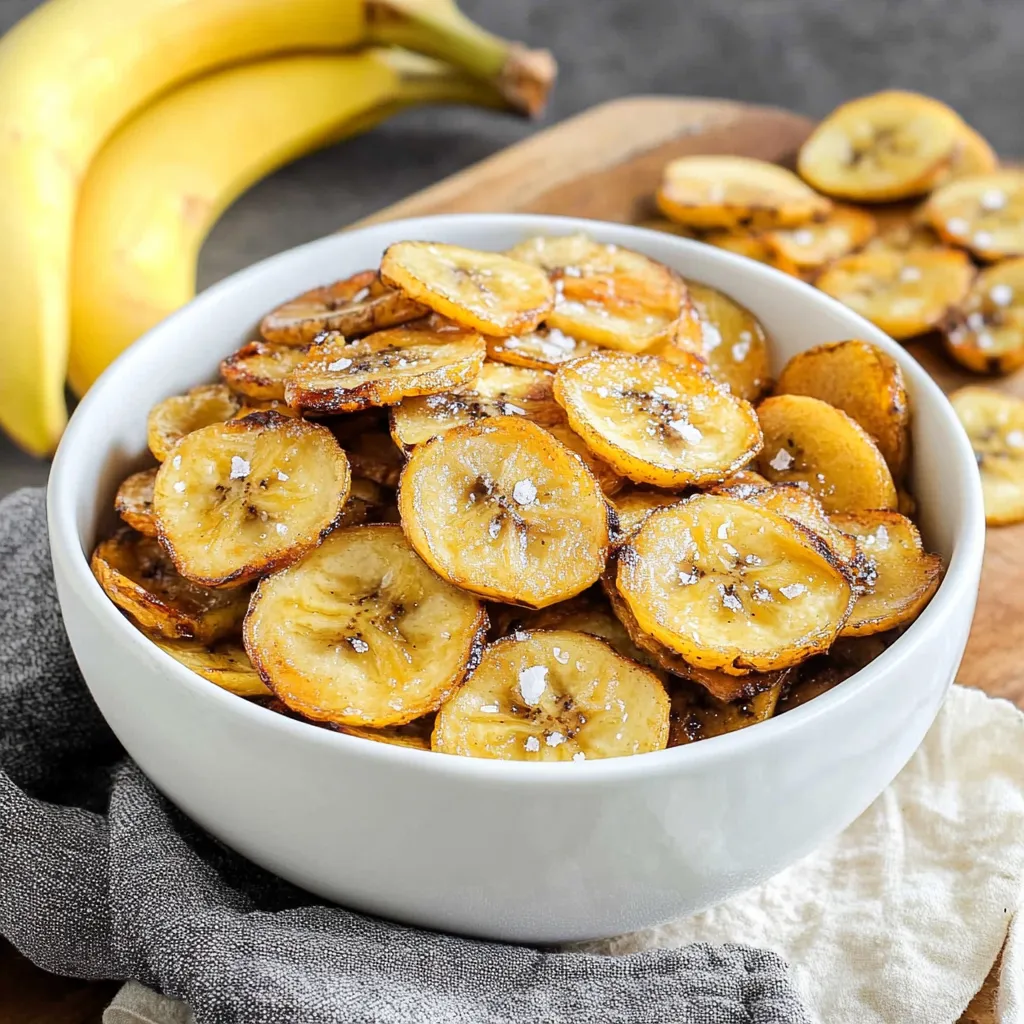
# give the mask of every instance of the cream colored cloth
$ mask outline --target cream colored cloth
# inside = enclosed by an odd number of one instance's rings
[[[848,830],[763,885],[693,918],[585,947],[598,952],[623,953],[655,946],[676,946],[698,941],[743,943],[771,948],[787,959],[811,1015],[824,1024],[954,1024],[980,988],[1005,943],[998,996],[999,1024],[1024,1024],[1024,715],[1006,701],[991,699],[979,691],[954,686],[926,740],[896,780]],[[104,1014],[104,1024],[189,1024],[182,1006],[130,982]]]

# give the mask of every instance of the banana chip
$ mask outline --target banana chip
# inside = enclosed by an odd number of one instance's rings
[[[410,722],[437,709],[479,657],[487,622],[482,605],[473,597],[438,578],[412,551],[398,526],[357,526],[336,531],[314,552],[300,562],[259,582],[243,630],[246,649],[264,681],[290,709],[312,720],[378,728]]]
[[[728,702],[717,699],[701,686],[679,682],[671,688],[670,728],[668,746],[672,747],[722,735],[765,721],[773,716],[785,682],[781,680],[770,687],[748,698]]]
[[[864,246],[864,252],[888,251],[901,252],[920,250],[945,250],[947,246],[935,231],[928,224],[913,220],[899,219],[880,228],[879,233]]]
[[[472,250],[453,245],[425,242],[401,242],[388,247],[381,260],[381,279],[440,314],[467,328],[492,336],[506,336],[525,333],[538,325],[551,310],[554,302],[554,290],[546,275],[536,267],[506,255]]]
[[[779,260],[796,266],[800,272],[817,270],[836,259],[861,248],[875,235],[877,228],[875,218],[868,212],[860,208],[837,204],[825,219],[799,227],[772,231],[763,236],[763,241]]]
[[[706,234],[703,239],[704,243],[733,252],[744,257],[763,263],[791,276],[801,277],[799,267],[776,251],[770,248],[761,233],[753,234],[746,232],[719,231]]]
[[[410,321],[426,314],[428,309],[399,291],[382,286],[375,271],[363,271],[347,279],[310,290],[276,308],[262,320],[259,331],[265,340],[279,344],[302,347],[310,343],[321,333],[331,331],[350,337],[356,337]]]
[[[153,491],[157,470],[152,468],[131,475],[122,482],[115,496],[115,510],[126,524],[147,537],[157,537],[158,528],[153,508]]]
[[[607,642],[587,634],[565,630],[519,632],[487,647],[480,662],[463,686],[442,705],[437,717],[432,743],[433,750],[463,756],[526,761],[579,761],[644,753],[665,748],[669,730],[669,699],[657,675],[615,652]]]
[[[702,229],[774,228],[799,225],[828,214],[831,207],[829,200],[817,194],[791,172],[777,165],[750,158],[734,156],[690,156],[673,160],[666,165],[656,199],[659,209],[672,220],[681,224]]]
[[[980,373],[1008,374],[1024,365],[1024,257],[1001,262],[982,271],[975,280],[964,302],[950,317],[945,334],[947,349],[956,360],[967,368]]]
[[[522,335],[499,338],[490,337],[486,339],[488,357],[499,362],[541,370],[555,370],[564,363],[594,350],[597,346],[589,342],[574,338],[554,327],[544,326]]]
[[[592,451],[583,438],[573,431],[566,421],[564,411],[562,411],[562,421],[545,425],[545,429],[583,462],[597,481],[606,496],[610,497],[618,493],[625,485],[626,481],[608,462],[602,459]]]
[[[951,309],[959,305],[968,293],[975,272],[965,252],[947,250],[878,251],[847,256],[833,263],[815,282],[818,288],[842,302],[896,339],[907,339],[923,333],[941,323]]]
[[[968,249],[983,261],[994,261],[1010,256],[1024,256],[1024,171],[1003,170],[987,174],[974,175],[955,180],[935,191],[926,203],[925,212],[932,226],[946,241]]]
[[[362,525],[368,522],[379,522],[386,513],[388,501],[381,486],[372,480],[358,476],[352,476],[348,498],[342,511],[338,526],[342,527]]]
[[[186,639],[166,639],[159,636],[150,636],[154,643],[173,658],[201,677],[238,696],[249,698],[270,697],[270,692],[252,665],[242,644],[235,638],[219,640],[208,644]]]
[[[908,462],[910,442],[910,406],[901,368],[892,358],[876,346],[860,340],[852,339],[817,346],[796,355],[784,367],[776,384],[775,393],[803,395],[819,399],[845,412],[869,434],[886,461],[895,480],[903,477]]]
[[[928,603],[941,582],[943,567],[940,557],[925,552],[917,529],[911,521],[898,513],[887,511],[864,511],[833,516],[833,525],[856,539],[857,544],[867,563],[866,580],[841,636],[861,636],[887,631],[914,620]]]
[[[965,127],[955,112],[936,100],[914,93],[892,90],[869,95],[840,106],[817,127],[800,149],[797,166],[801,176],[816,189],[831,196],[865,202],[889,201],[927,193],[953,158]]]
[[[192,431],[211,424],[224,422],[233,418],[240,408],[240,400],[223,384],[197,386],[184,395],[172,396],[160,402],[150,411],[147,421],[147,442],[151,452],[157,460],[162,462],[181,439]]]
[[[815,398],[801,395],[781,395],[766,399],[758,408],[757,413],[764,436],[764,445],[758,460],[758,471],[773,483],[789,483],[806,489],[820,501],[828,513],[858,511],[862,509],[896,509],[898,498],[892,476],[882,454],[865,430],[845,412]]]
[[[183,439],[157,474],[154,491],[154,507],[161,537],[181,574],[207,586],[236,586],[287,566],[317,546],[340,519],[350,487],[349,462],[328,429],[299,419],[290,419],[270,412],[253,414],[245,419],[204,427]]]
[[[531,607],[543,607],[576,595],[594,583],[604,568],[610,545],[610,525],[615,521],[596,481],[581,460],[544,429],[520,417],[496,417],[451,430],[414,448],[402,476],[398,498],[402,524],[414,549],[444,580],[488,598]]]
[[[637,352],[672,337],[686,325],[681,320],[690,312],[685,285],[673,271],[643,255],[611,244],[597,243],[584,234],[567,236],[531,238],[510,250],[510,255],[545,270],[554,282],[554,309],[546,318],[547,328],[556,328],[567,336],[607,348]]]
[[[391,435],[397,445],[405,451],[454,427],[471,423],[483,418],[502,415],[521,416],[545,426],[565,421],[564,414],[552,395],[553,375],[545,371],[485,362],[475,382],[455,391],[404,399],[390,410]]]
[[[618,517],[620,539],[628,537],[654,510],[672,505],[682,500],[681,496],[659,491],[644,489],[634,489],[616,497],[613,503]]]
[[[979,467],[987,524],[995,526],[1009,524],[1024,520],[1024,401],[987,388],[967,386],[950,396],[950,400],[969,437]]]
[[[158,541],[123,528],[110,539],[100,542],[90,559],[92,572],[111,600],[134,618],[146,632],[169,638],[186,638],[208,643],[235,632],[241,624],[247,608],[249,595],[247,591],[216,591],[196,584],[180,576]]]
[[[656,357],[597,352],[562,367],[555,376],[554,398],[565,408],[571,426],[592,450],[621,474],[639,483],[675,489],[723,478],[740,469],[760,450],[761,437],[753,407],[704,375],[687,372]]]
[[[285,395],[285,379],[305,358],[307,348],[254,340],[222,361],[220,368],[221,377],[234,392],[256,399],[283,402]]]
[[[393,404],[408,396],[442,393],[473,381],[481,370],[485,355],[485,343],[477,333],[434,329],[430,326],[417,325],[388,329],[351,343],[339,335],[328,334],[312,346],[303,361],[291,373],[285,382],[285,396],[290,405],[315,414],[341,413]]]
[[[794,521],[736,498],[703,494],[651,514],[619,552],[616,585],[642,630],[683,656],[692,665],[738,675],[786,668],[829,646],[846,621],[853,604],[853,586],[823,543]]]
[[[388,420],[384,410],[375,409],[331,418],[326,423],[345,452],[354,475],[365,478],[382,486],[393,489],[397,486],[405,461],[403,453],[396,445],[388,430]]]
[[[364,739],[407,748],[429,751],[431,747],[431,737],[435,723],[435,715],[428,715],[405,724],[378,728],[369,728],[350,726],[336,726],[339,732]]]

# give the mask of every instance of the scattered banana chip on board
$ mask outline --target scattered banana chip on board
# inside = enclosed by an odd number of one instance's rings
[[[953,408],[965,429],[973,449],[979,467],[987,523],[994,526],[1005,525],[1024,520],[1024,401],[988,388],[978,387],[965,387],[953,393],[950,397]]]
[[[300,419],[292,419],[272,413],[255,413],[244,419],[207,426],[184,437],[157,474],[154,489],[154,507],[161,538],[181,575],[207,586],[235,586],[283,568],[313,549],[340,519],[350,487],[349,463],[328,428]]]
[[[862,636],[890,630],[916,618],[931,599],[942,578],[943,568],[940,557],[925,552],[918,530],[910,520],[896,512],[872,510],[832,516],[833,526],[854,537],[868,567],[864,582],[851,615],[843,629],[841,636]]]
[[[381,285],[376,271],[364,271],[332,284],[312,289],[276,308],[263,319],[260,325],[260,333],[267,341],[284,345],[304,347],[323,332],[337,332],[349,337],[356,337],[410,321],[426,314],[428,309],[399,291]]]
[[[131,475],[122,482],[117,491],[114,504],[116,511],[125,523],[145,536],[154,537],[158,536],[158,527],[153,509],[153,492],[157,469],[151,468]]]
[[[162,462],[181,439],[192,431],[211,424],[224,422],[233,418],[239,410],[241,401],[225,384],[214,384],[195,387],[185,394],[172,396],[155,405],[147,417],[147,442],[151,452],[157,460]]]
[[[269,697],[270,692],[251,663],[242,643],[234,637],[208,643],[185,639],[167,639],[155,634],[151,638],[155,644],[177,661],[198,675],[235,695],[248,698]]]
[[[777,165],[750,158],[734,156],[690,156],[673,160],[665,166],[661,183],[656,194],[657,207],[670,219],[686,226],[703,229],[761,229],[796,226],[827,215],[831,208],[831,201],[815,192],[791,172]]]
[[[586,464],[542,428],[520,417],[494,417],[454,429],[414,448],[400,480],[399,503],[402,525],[414,549],[444,580],[490,599],[539,608],[575,596],[597,581],[606,564],[614,515]]]
[[[915,93],[892,90],[866,96],[841,105],[819,124],[800,149],[797,165],[799,173],[812,187],[829,196],[865,202],[884,202],[910,197],[929,191],[952,160],[962,134],[963,123],[955,112],[940,102]]]
[[[656,357],[599,351],[562,367],[555,376],[554,395],[566,412],[571,426],[592,450],[621,474],[638,483],[674,489],[720,479],[742,468],[760,449],[761,437],[754,408],[705,375],[688,372]]]
[[[223,360],[220,367],[220,375],[232,391],[250,398],[283,402],[285,395],[285,381],[289,374],[305,359],[306,348],[263,341],[253,341]]]
[[[478,251],[447,244],[427,242],[400,242],[389,247],[382,258],[381,277],[406,295],[469,329],[491,336],[505,336],[524,333],[536,327],[551,311],[554,300],[554,289],[546,274],[537,267],[502,254]]]
[[[404,724],[436,710],[479,658],[488,619],[479,600],[438,578],[411,549],[397,525],[356,526],[336,531],[314,552],[300,562],[261,580],[254,595],[244,629],[245,648],[264,681],[290,709],[308,718],[348,726],[380,727]]]
[[[947,242],[966,248],[981,260],[993,261],[1012,256],[1024,256],[1024,171],[1002,170],[991,173],[960,178],[937,189],[930,197],[924,209],[931,225]]]
[[[1002,261],[981,271],[975,279],[964,302],[950,315],[945,331],[946,349],[960,364],[978,373],[1008,374],[1024,366],[1024,258],[1015,258]]]
[[[796,522],[736,498],[704,493],[650,515],[619,552],[616,585],[642,630],[681,655],[692,665],[736,675],[784,669],[830,646],[844,624],[854,603],[851,582],[823,543]]]
[[[863,252],[887,251],[896,252],[904,252],[918,250],[943,250],[947,248],[946,244],[930,226],[915,219],[902,219],[880,226],[878,234],[866,243]]]
[[[760,233],[753,234],[744,232],[716,231],[705,235],[703,239],[705,243],[763,263],[791,276],[801,277],[800,268],[794,263],[769,246]]]
[[[519,632],[489,645],[463,687],[443,704],[437,716],[432,743],[433,750],[456,755],[526,761],[575,761],[632,755],[665,748],[669,730],[669,698],[656,674],[618,654],[608,643],[589,634],[564,630]]]
[[[180,576],[159,541],[127,529],[123,529],[97,546],[91,558],[91,571],[111,600],[134,618],[147,633],[173,639],[186,638],[208,643],[237,631],[246,612],[249,596],[247,591],[216,591],[196,584]]]
[[[344,413],[393,404],[408,396],[440,393],[473,381],[482,367],[486,352],[483,338],[475,332],[435,329],[428,324],[384,330],[351,343],[340,335],[326,335],[312,345],[302,362],[290,373],[285,382],[285,395],[289,405],[316,414]]]
[[[778,261],[795,266],[801,273],[817,270],[834,260],[862,247],[874,236],[877,230],[875,219],[869,212],[852,206],[837,204],[825,219],[798,227],[774,230],[765,234],[763,240]]]

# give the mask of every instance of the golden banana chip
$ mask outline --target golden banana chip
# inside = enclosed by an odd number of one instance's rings
[[[946,250],[879,251],[852,255],[837,260],[816,279],[816,286],[869,320],[895,339],[906,339],[925,332],[942,322],[950,310],[960,304],[968,293],[974,274],[973,268],[965,252]]]
[[[479,600],[439,579],[412,551],[398,526],[376,525],[338,529],[308,558],[260,581],[245,622],[244,641],[251,660],[277,697],[294,711],[312,720],[378,728],[412,721],[437,709],[478,659],[488,621]]]
[[[507,255],[481,252],[447,244],[426,242],[401,242],[388,247],[382,259],[380,273],[383,280],[440,314],[467,328],[491,336],[506,336],[525,333],[543,321],[554,305],[554,290],[546,275],[536,267]]]
[[[947,246],[930,225],[913,220],[909,221],[900,219],[881,227],[878,234],[864,245],[864,252],[890,251],[895,252],[904,252],[916,250],[945,250]]]
[[[249,698],[266,697],[272,695],[252,665],[246,652],[240,641],[232,637],[208,643],[184,639],[166,639],[155,635],[150,637],[155,644],[177,661],[201,677],[238,696]]]
[[[223,384],[197,386],[184,395],[171,396],[154,406],[147,418],[147,440],[150,450],[156,459],[162,462],[181,439],[192,431],[211,424],[224,422],[233,418],[240,408],[240,400]]]
[[[597,481],[606,496],[610,497],[618,493],[625,485],[626,481],[611,465],[592,451],[582,437],[573,430],[565,420],[563,411],[563,421],[555,423],[545,424],[545,429],[583,462]]]
[[[639,483],[674,489],[720,479],[742,468],[760,449],[761,437],[753,407],[704,375],[688,372],[657,357],[598,351],[562,367],[555,376],[554,395],[566,412],[571,426],[593,451],[623,475]]]
[[[688,156],[671,161],[666,165],[656,198],[659,209],[672,220],[687,226],[703,229],[770,228],[796,226],[827,215],[831,207],[830,201],[812,190],[791,172],[777,165],[750,158],[734,156]]]
[[[520,417],[496,417],[453,429],[414,448],[402,476],[398,495],[402,524],[414,549],[444,580],[491,599],[540,608],[577,595],[595,582],[604,568],[610,545],[610,524],[615,520],[595,479],[581,460],[544,429]]]
[[[347,279],[310,290],[278,307],[265,317],[259,326],[262,338],[274,343],[301,347],[307,345],[323,332],[334,331],[351,338],[410,321],[427,313],[427,308],[409,298],[401,292],[381,285],[376,271],[363,271]]]
[[[869,95],[841,105],[823,120],[801,147],[797,164],[800,175],[815,188],[830,196],[866,202],[890,201],[922,194],[930,190],[953,158],[965,127],[955,112],[938,101],[915,93],[892,90]]]
[[[431,746],[436,751],[464,756],[527,761],[579,761],[644,753],[664,748],[669,736],[669,699],[657,675],[615,652],[607,642],[587,634],[565,630],[520,632],[489,645],[465,684],[440,707]]]
[[[472,332],[437,330],[424,325],[388,329],[350,343],[340,335],[327,334],[312,346],[302,362],[291,373],[285,382],[285,396],[290,405],[315,414],[343,413],[393,404],[408,396],[440,393],[473,381],[481,370],[485,355],[485,343],[480,335]]]
[[[154,506],[161,538],[181,574],[207,586],[236,586],[289,565],[317,546],[341,517],[350,486],[350,473],[347,459],[328,428],[269,412],[255,413],[244,419],[202,428],[183,439],[157,474],[154,490]]]
[[[536,237],[520,243],[509,252],[511,256],[544,269],[554,282],[554,310],[545,318],[548,328],[556,328],[569,337],[612,349],[636,352],[673,337],[681,327],[681,320],[689,311],[686,288],[677,274],[647,257],[612,244],[597,243],[584,234],[556,237]]]
[[[364,739],[412,749],[429,751],[431,746],[431,737],[435,723],[435,716],[431,714],[402,725],[373,728],[340,725],[336,727],[339,732]]]
[[[968,249],[979,258],[986,261],[994,261],[1010,256],[1024,256],[1024,171],[1003,170],[991,173],[958,178],[936,190],[926,203],[925,212],[933,228],[948,242]]]
[[[159,541],[123,528],[110,539],[103,541],[96,547],[91,560],[92,572],[111,600],[134,618],[146,632],[169,638],[186,638],[208,643],[237,631],[246,612],[249,596],[247,591],[217,591],[196,584],[180,576]]]
[[[861,248],[874,236],[877,230],[875,219],[870,213],[860,208],[837,204],[826,218],[817,222],[794,228],[776,230],[763,235],[763,241],[775,255],[776,259],[796,266],[801,272],[817,270],[836,259]]]
[[[868,432],[886,461],[895,480],[904,475],[909,457],[910,437],[910,405],[901,369],[896,361],[876,346],[860,340],[853,339],[816,346],[796,355],[784,367],[776,384],[775,393],[804,395],[819,399],[843,411]]]
[[[285,395],[285,379],[305,358],[307,348],[254,340],[222,361],[220,368],[221,377],[234,392],[256,399],[283,402]]]
[[[818,399],[801,395],[780,395],[763,400],[757,411],[764,437],[764,445],[758,460],[758,471],[773,483],[788,483],[806,489],[820,501],[828,513],[858,511],[864,509],[894,509],[897,504],[896,488],[885,460],[867,432],[846,413]]]
[[[153,491],[157,468],[151,468],[131,475],[122,482],[115,496],[115,509],[125,523],[145,536],[155,537],[159,534],[153,507]]]
[[[787,668],[830,646],[845,622],[853,605],[853,587],[829,550],[814,535],[788,518],[738,499],[704,493],[650,515],[619,552],[616,585],[642,630],[685,657],[690,664],[737,675]]]
[[[950,401],[970,440],[979,467],[987,524],[995,526],[1009,524],[1024,520],[1024,400],[983,387],[965,387],[950,395]]]
[[[748,698],[728,702],[720,700],[698,685],[678,681],[671,689],[670,728],[668,746],[672,747],[722,735],[765,721],[773,716],[785,682],[781,680],[770,687]]]
[[[962,305],[950,316],[945,335],[947,349],[956,360],[967,368],[980,373],[1008,374],[1024,365],[1024,257],[1001,261],[979,273]]]
[[[526,334],[499,338],[488,337],[486,341],[488,358],[504,363],[542,370],[556,370],[561,364],[592,351],[597,347],[592,343],[571,337],[557,328],[542,326]]]
[[[742,232],[720,231],[707,234],[703,239],[704,243],[724,249],[765,264],[791,276],[801,276],[799,267],[794,263],[770,248],[762,235]]]
[[[674,504],[682,500],[682,496],[654,490],[636,488],[615,497],[613,504],[617,513],[619,525],[619,537],[626,538],[640,525],[652,511]]]

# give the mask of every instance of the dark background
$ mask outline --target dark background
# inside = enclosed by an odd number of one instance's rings
[[[496,33],[554,50],[560,64],[560,79],[543,124],[557,121],[601,101],[633,93],[715,96],[780,105],[819,117],[847,98],[885,87],[909,87],[937,96],[954,106],[1005,155],[1024,155],[1024,0],[566,0],[462,0],[465,12]],[[232,208],[214,230],[202,254],[199,273],[200,288],[266,255],[325,234],[524,137],[538,125],[473,110],[413,110],[365,136],[305,158],[256,186]],[[27,482],[44,482],[46,467],[14,452],[0,437],[0,493]],[[34,0],[0,0],[0,30],[5,30],[36,5]]]

